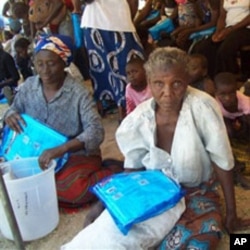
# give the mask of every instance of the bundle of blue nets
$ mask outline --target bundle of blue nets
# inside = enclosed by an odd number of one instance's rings
[[[115,174],[102,180],[90,188],[91,190],[101,200],[113,218],[114,221],[122,233],[126,235],[133,225],[160,214],[175,206],[185,194],[184,190],[173,180],[167,176],[160,170],[149,170],[145,171],[140,171],[136,172]]]
[[[4,127],[2,138],[2,142],[0,146],[0,156],[4,158],[6,161],[17,160],[22,158],[35,157],[39,157],[44,150],[58,146],[68,141],[68,138],[64,135],[61,134],[50,127],[33,118],[25,114],[21,115],[25,122],[27,126],[22,126],[22,133],[18,134],[12,130],[7,126]],[[59,158],[55,159],[57,163],[55,170],[56,173],[62,168],[70,155],[66,154]]]

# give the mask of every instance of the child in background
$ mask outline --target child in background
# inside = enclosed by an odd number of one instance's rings
[[[23,78],[23,80],[24,80],[30,76],[34,75],[33,74],[33,65],[31,57],[28,51],[29,51],[30,41],[24,37],[17,40],[14,45],[16,53],[16,57],[15,58],[16,64],[18,67]]]
[[[14,61],[13,57],[3,49],[2,43],[0,43],[0,99],[4,98],[5,96],[9,104],[13,103],[12,102],[14,93],[18,83],[20,77]]]
[[[215,85],[215,96],[218,103],[221,109],[234,155],[235,155],[235,172],[234,176],[235,178],[235,182],[240,184],[244,189],[250,189],[250,181],[246,177],[242,176],[242,172],[246,164],[250,163],[249,153],[250,147],[250,98],[246,96],[239,91],[237,87],[237,81],[234,74],[227,72],[223,72],[216,75],[214,79]]]
[[[190,55],[191,60],[190,61],[190,74],[192,78],[192,81],[190,85],[193,87],[206,92],[212,96],[214,96],[215,92],[214,81],[213,83],[212,79],[208,76],[207,61],[206,57],[200,54],[194,54]]]
[[[126,91],[125,95],[126,101],[126,113],[127,115],[133,111],[136,107],[137,105],[146,100],[150,98],[151,98],[151,92],[149,87],[147,83],[146,76],[144,68],[144,61],[140,58],[133,58],[127,63],[126,67],[126,71],[128,83],[126,87]]]

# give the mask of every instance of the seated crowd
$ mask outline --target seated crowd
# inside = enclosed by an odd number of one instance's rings
[[[45,150],[39,157],[40,168],[46,169],[50,161],[67,153],[69,157],[63,168],[55,175],[59,207],[70,209],[79,209],[90,203],[95,203],[86,217],[83,230],[71,241],[61,249],[93,248],[104,245],[108,249],[147,249],[152,247],[159,249],[212,249],[217,246],[224,228],[230,233],[249,226],[248,222],[237,217],[234,184],[239,184],[246,189],[250,189],[250,180],[243,174],[248,162],[237,155],[237,148],[241,147],[247,156],[250,146],[250,97],[239,90],[243,82],[250,78],[250,72],[242,73],[239,58],[241,48],[250,45],[250,0],[235,1],[219,0],[146,0],[143,8],[138,10],[134,0],[72,0],[22,1],[8,0],[2,14],[9,19],[8,30],[4,30],[4,38],[0,47],[0,99],[6,98],[9,106],[4,116],[4,124],[20,134],[25,123],[20,114],[27,114],[45,124],[69,138],[67,142],[59,146]],[[183,211],[173,224],[170,231],[163,226],[169,222],[165,212],[155,217],[143,227],[134,228],[126,237],[116,230],[102,204],[88,188],[105,177],[122,172],[146,171],[158,168],[178,182],[186,191],[185,198],[175,206],[183,206]],[[124,157],[124,163],[115,159],[102,160],[100,146],[104,138],[104,130],[100,116],[104,115],[104,102],[114,103],[118,110],[119,126],[115,134],[117,143]],[[226,206],[225,221],[220,210],[220,197],[215,187],[219,181]],[[82,80],[90,80],[93,87],[92,95]],[[81,77],[77,78],[70,70],[74,65]],[[89,235],[96,230],[102,231],[103,237]],[[116,28],[110,25],[115,19],[120,26]],[[113,16],[109,15],[116,9]]]

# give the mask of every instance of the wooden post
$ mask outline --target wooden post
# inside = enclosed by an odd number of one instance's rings
[[[4,210],[8,220],[14,240],[15,243],[18,250],[25,250],[24,244],[22,239],[21,235],[15,216],[10,200],[5,183],[3,177],[1,167],[0,170],[0,199],[3,205]]]

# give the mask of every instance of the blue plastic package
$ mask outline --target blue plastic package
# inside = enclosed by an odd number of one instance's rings
[[[160,16],[160,11],[158,10],[151,10],[147,17],[146,16],[146,20],[151,20],[159,16]]]
[[[22,114],[22,118],[23,118],[27,125],[28,126],[23,126],[23,132],[19,134],[12,130],[7,126],[4,127],[3,136],[1,145],[0,149],[1,155],[7,161],[30,157],[35,157],[39,156],[44,150],[58,146],[66,142],[68,138],[42,123],[25,114]],[[55,170],[56,173],[61,169],[68,159],[68,154],[66,154],[61,158],[55,159],[57,163]]]
[[[189,36],[189,40],[197,40],[205,37],[208,36],[212,35],[215,32],[216,28],[217,27],[213,27],[200,31],[198,31],[193,33]]]
[[[78,48],[82,47],[83,45],[83,32],[81,27],[80,26],[81,19],[81,15],[77,13],[71,13],[71,18],[73,27],[74,37],[75,46]]]
[[[126,235],[133,225],[160,214],[165,211],[175,206],[180,200],[184,196],[184,192],[180,186],[174,181],[158,170],[149,170],[145,171],[141,171],[129,173],[122,173],[114,175],[104,179],[92,187],[91,186],[91,191],[99,197],[113,218],[116,224],[122,233]]]
[[[171,33],[174,29],[175,28],[173,23],[172,19],[168,18],[158,23],[152,27],[148,29],[149,34],[152,36],[153,40],[160,40],[161,38],[160,36],[161,32]]]

